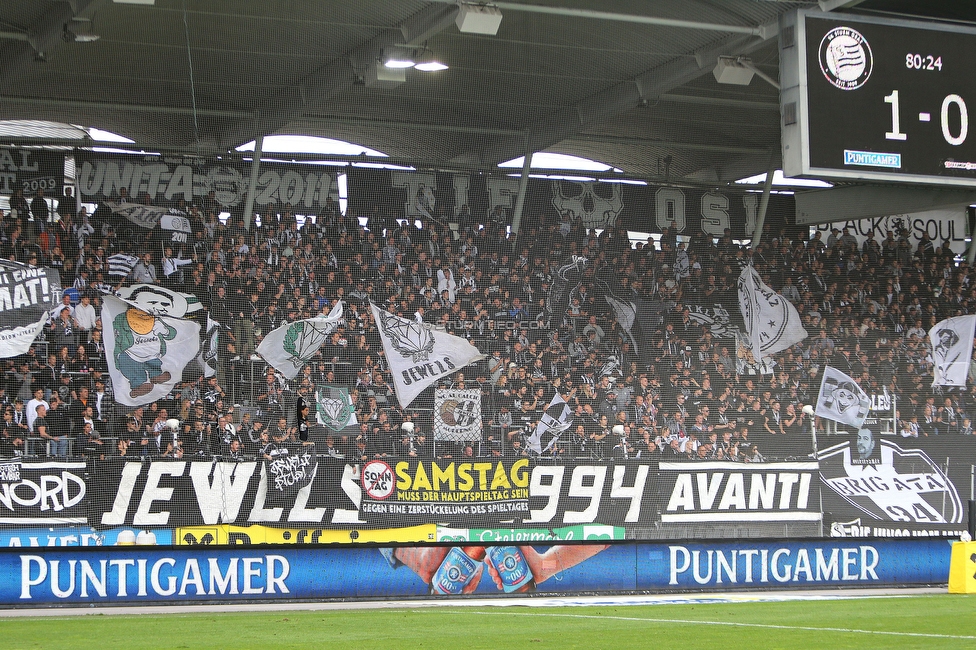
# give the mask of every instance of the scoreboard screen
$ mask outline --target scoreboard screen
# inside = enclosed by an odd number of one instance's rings
[[[954,25],[802,11],[785,15],[780,30],[780,57],[783,166],[786,176],[811,176],[844,179],[895,180],[902,182],[976,186],[976,60],[976,29]]]

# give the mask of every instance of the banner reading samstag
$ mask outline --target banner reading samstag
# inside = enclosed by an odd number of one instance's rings
[[[531,471],[528,458],[511,461],[463,461],[440,459],[432,461],[402,460],[391,466],[380,459],[363,464],[361,480],[363,495],[361,510],[364,517],[374,525],[403,525],[428,522],[486,525],[508,520],[529,518],[528,500]]]

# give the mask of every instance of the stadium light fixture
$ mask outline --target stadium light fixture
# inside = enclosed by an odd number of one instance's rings
[[[402,48],[391,47],[381,50],[380,56],[380,60],[384,67],[395,69],[402,69],[411,68],[416,65],[415,57],[413,52]]]
[[[429,48],[425,48],[417,54],[414,69],[425,72],[434,72],[448,69],[449,66],[438,60]]]
[[[92,28],[91,20],[75,18],[64,24],[62,37],[65,42],[93,42],[100,39],[100,35],[94,32]]]
[[[720,56],[713,71],[713,75],[718,83],[725,84],[746,86],[750,84],[753,76],[757,76],[778,90],[780,87],[778,82],[757,68],[748,57],[740,56]]]

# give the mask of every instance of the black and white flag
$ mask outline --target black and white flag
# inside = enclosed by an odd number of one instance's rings
[[[207,323],[205,332],[202,332],[200,352],[197,357],[197,361],[204,376],[208,378],[216,375],[219,359],[219,345],[220,331],[222,327],[219,323],[211,318],[209,313],[206,318]]]
[[[932,349],[932,356],[934,367],[934,377],[933,386],[965,386],[971,362],[976,326],[976,315],[968,315],[945,319],[936,324],[929,332]]]
[[[861,428],[869,412],[871,401],[868,396],[852,378],[839,370],[826,365],[815,410],[817,416],[852,426],[857,429]]]
[[[445,440],[458,441],[476,441],[482,439],[481,389],[440,389],[435,391],[433,422],[434,440],[439,441]]]
[[[565,318],[569,307],[572,293],[580,284],[588,262],[587,258],[574,255],[569,262],[559,267],[554,271],[552,281],[546,301],[545,310],[545,315],[550,327],[555,328],[560,326]]]
[[[572,411],[569,405],[560,394],[556,393],[547,407],[536,428],[527,443],[528,449],[538,454],[542,454],[552,448],[558,440],[560,435],[572,426],[573,420]],[[543,447],[544,438],[547,444]]]
[[[751,347],[756,363],[760,362],[762,358],[784,350],[808,336],[802,325],[800,317],[795,307],[786,298],[763,283],[757,271],[751,265],[744,268],[738,280],[738,297],[746,331],[751,343]]]
[[[50,311],[61,303],[61,286],[59,273],[53,269],[33,267],[3,259],[0,263],[0,358],[10,358],[27,352],[47,321]]]
[[[264,460],[269,483],[268,487],[269,497],[287,497],[294,498],[300,490],[309,485],[314,478],[318,464],[314,444],[278,444],[277,452],[271,460]]]
[[[130,255],[123,253],[118,253],[108,257],[109,271],[108,276],[123,277],[128,277],[139,260],[137,256]]]
[[[400,317],[369,303],[371,308],[391,371],[398,400],[402,408],[406,408],[422,391],[439,380],[484,357],[476,347],[463,338],[432,329],[430,324]]]

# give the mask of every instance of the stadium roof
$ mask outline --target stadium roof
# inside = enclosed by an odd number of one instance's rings
[[[724,183],[765,171],[780,158],[778,90],[757,76],[749,86],[719,85],[711,73],[719,55],[747,55],[761,72],[778,79],[777,28],[779,15],[798,7],[818,7],[817,2],[740,0],[548,0],[496,3],[503,16],[497,36],[461,32],[455,23],[459,5],[447,1],[397,0],[154,0],[114,0],[7,0],[0,5],[0,120],[45,120],[92,126],[131,138],[140,149],[207,154],[230,153],[259,134],[297,134],[342,139],[388,154],[393,162],[444,169],[492,169],[531,150],[585,157],[650,181]],[[908,15],[941,12],[936,18],[974,22],[976,11],[970,2],[925,3],[873,0],[843,3],[836,0],[818,3],[839,11]],[[450,67],[437,73],[406,70],[403,84],[376,84],[371,70],[380,54],[403,42],[431,53]]]

